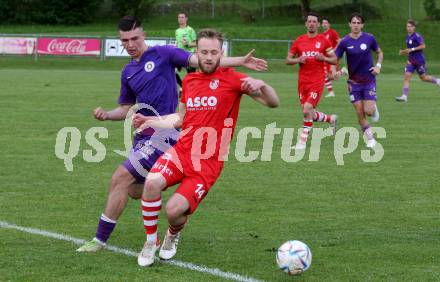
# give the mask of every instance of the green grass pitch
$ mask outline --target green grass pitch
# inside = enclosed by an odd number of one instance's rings
[[[322,143],[319,161],[308,161],[308,150],[303,160],[289,164],[280,158],[281,136],[276,136],[271,161],[238,162],[234,157],[235,139],[231,146],[231,152],[222,175],[192,218],[184,231],[176,259],[267,281],[439,281],[440,277],[438,206],[440,201],[439,183],[440,135],[439,119],[440,91],[436,86],[413,79],[408,104],[394,102],[394,96],[400,95],[402,78],[400,74],[381,74],[378,79],[379,108],[381,112],[380,126],[386,129],[386,138],[378,140],[384,148],[384,158],[378,163],[366,163],[361,160],[362,140],[354,152],[346,155],[343,166],[336,165],[332,138],[325,138]],[[94,234],[97,221],[105,203],[107,188],[112,172],[124,159],[112,151],[123,148],[122,122],[98,122],[91,117],[92,108],[99,106],[109,109],[116,105],[119,86],[119,71],[94,70],[1,68],[0,73],[0,165],[0,221],[90,240]],[[106,251],[95,254],[77,254],[75,244],[0,227],[0,280],[37,281],[139,281],[223,281],[224,278],[168,265],[156,264],[150,268],[143,269],[137,266],[136,258]],[[237,131],[248,126],[256,127],[263,131],[266,125],[275,122],[279,128],[299,128],[302,120],[296,92],[296,75],[287,71],[251,74],[268,82],[278,91],[282,104],[276,109],[267,109],[243,97]],[[289,277],[276,268],[275,251],[283,242],[294,239],[304,241],[311,248],[313,259],[311,268],[299,277]],[[130,201],[108,244],[136,251],[142,248],[144,237],[139,201]],[[74,172],[67,172],[61,159],[56,158],[54,151],[56,135],[62,127],[78,127],[82,135],[80,152],[73,162]],[[347,98],[345,81],[335,82],[336,99],[322,98],[319,110],[340,115],[340,127],[358,127],[354,111]],[[109,137],[101,140],[107,150],[106,159],[98,164],[83,161],[82,150],[91,148],[84,140],[85,132],[96,125],[108,128]],[[248,138],[247,150],[261,151],[262,139]],[[161,213],[159,230],[163,233],[166,227],[165,215]],[[164,194],[166,198],[172,193],[171,189]]]

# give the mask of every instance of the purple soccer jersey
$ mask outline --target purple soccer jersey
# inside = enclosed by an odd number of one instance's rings
[[[424,65],[425,63],[425,59],[424,55],[423,50],[416,50],[418,51],[413,51],[409,53],[408,57],[408,61],[415,66],[415,68],[420,65]],[[419,34],[415,32],[410,35],[407,35],[406,40],[406,44],[409,49],[417,47],[423,44],[424,44],[424,42],[423,37]]]
[[[345,51],[346,55],[346,59],[349,73],[349,82],[354,83],[369,84],[376,81],[375,75],[371,74],[370,68],[374,66],[371,51],[376,52],[379,48],[379,47],[374,36],[368,33],[362,32],[361,36],[357,39],[353,38],[349,35],[347,35],[342,39],[337,47],[335,52],[338,58],[342,58]]]
[[[145,53],[141,57],[139,62],[133,60],[128,63],[123,70],[121,76],[121,87],[119,100],[119,104],[127,104],[144,103],[149,105],[155,109],[161,115],[165,115],[174,113],[176,109],[178,101],[175,72],[175,67],[187,67],[191,53],[185,51],[170,45],[160,46],[149,47]],[[148,109],[144,109],[139,112],[147,116],[152,116],[156,114]]]
[[[121,87],[119,99],[119,104],[130,104],[143,103],[149,106],[138,111],[145,116],[167,115],[174,113],[177,107],[178,101],[178,97],[175,73],[175,68],[180,67],[187,67],[191,53],[169,45],[159,46],[149,47],[146,52],[142,55],[139,61],[131,60],[124,68],[121,75]],[[147,129],[140,134],[136,134],[133,143],[133,147],[128,158],[123,164],[126,169],[137,179],[137,182],[143,182],[146,175],[155,162],[170,146],[174,145],[178,137],[178,133],[175,129],[165,130],[159,133],[151,129]]]

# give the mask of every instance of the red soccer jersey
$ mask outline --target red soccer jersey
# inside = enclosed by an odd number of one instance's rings
[[[186,155],[191,152],[192,156],[198,152],[192,149],[199,147],[201,149],[200,153],[213,152],[210,160],[218,160],[219,156],[220,146],[223,149],[229,145],[236,124],[240,102],[242,96],[241,83],[241,79],[247,76],[230,68],[219,67],[213,74],[205,74],[201,72],[197,72],[188,74],[183,81],[181,102],[186,105],[186,112],[183,120],[182,131],[189,129],[189,132],[181,137],[175,146],[176,150]],[[230,138],[222,137],[224,127],[228,128],[230,134],[227,134]]]
[[[335,49],[338,43],[339,39],[339,35],[334,29],[330,28],[328,30],[323,32],[322,35],[324,35],[326,39],[328,39],[329,40],[331,44],[333,49]]]
[[[317,83],[316,84],[324,83],[325,78],[324,67],[324,62],[316,60],[315,57],[319,52],[325,56],[327,51],[331,49],[331,44],[323,35],[319,34],[317,36],[310,38],[306,33],[296,38],[291,47],[290,52],[292,54],[297,55],[297,57],[303,56],[307,57],[305,64],[300,64],[299,75],[299,84]]]

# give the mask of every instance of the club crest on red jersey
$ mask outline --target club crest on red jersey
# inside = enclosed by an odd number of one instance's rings
[[[321,44],[322,43],[318,41],[319,42],[316,42],[315,46],[318,50],[320,48]]]
[[[217,89],[219,85],[219,79],[212,79],[209,85],[210,89],[213,90]]]

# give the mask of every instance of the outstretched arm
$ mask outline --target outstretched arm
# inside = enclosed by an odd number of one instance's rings
[[[275,90],[271,86],[267,84],[262,80],[255,79],[250,77],[246,77],[241,79],[242,83],[241,87],[244,92],[248,93],[249,96],[258,102],[268,107],[273,108],[277,107],[279,104],[279,99]]]
[[[96,108],[93,112],[93,116],[98,120],[102,121],[107,120],[114,120],[112,121],[124,120],[129,110],[133,105],[131,104],[123,104],[125,105],[120,105],[116,108],[110,111],[106,111],[100,107]]]
[[[240,57],[227,57],[223,56],[220,61],[220,65],[226,67],[237,67],[241,66],[252,70],[261,71],[267,71],[268,67],[267,61],[252,56],[255,50],[253,48],[246,56]],[[191,55],[189,62],[189,66],[198,68],[198,59],[196,55]]]

